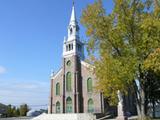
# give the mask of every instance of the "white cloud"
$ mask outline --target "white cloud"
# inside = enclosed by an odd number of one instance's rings
[[[0,74],[2,74],[6,73],[6,68],[2,66],[0,66]]]
[[[19,105],[22,103],[26,103],[30,105],[44,105],[48,104],[49,99],[47,98],[49,97],[50,83],[49,81],[31,80],[17,80],[14,79],[10,80],[0,80],[0,94],[1,98],[0,99],[0,103],[8,104]],[[38,109],[37,108],[30,106],[34,109]]]
[[[38,88],[40,86],[30,83],[26,83],[22,84],[18,84],[14,85],[15,88],[22,89],[26,89],[30,90]]]

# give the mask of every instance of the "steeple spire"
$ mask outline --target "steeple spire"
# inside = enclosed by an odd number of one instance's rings
[[[68,28],[68,34],[67,38],[64,39],[63,52],[63,57],[67,57],[72,55],[76,55],[80,57],[82,59],[84,59],[84,45],[80,40],[79,33],[79,29],[80,31],[79,26],[76,18],[75,7],[74,2],[73,0],[72,13],[71,11],[71,16]]]
[[[71,15],[70,21],[68,29],[68,40],[74,40],[72,39],[76,40],[79,39],[79,27],[76,17],[76,12],[75,11],[74,0],[73,3]]]
[[[76,13],[75,12],[75,8],[74,4],[75,4],[73,0],[72,12],[70,21],[70,25],[74,25],[77,24]]]

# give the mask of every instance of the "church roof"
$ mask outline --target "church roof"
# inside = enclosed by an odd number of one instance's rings
[[[51,79],[53,79],[57,77],[61,72],[62,74],[63,68],[61,67],[55,74],[51,76]]]
[[[93,70],[93,69],[96,67],[91,64],[87,62],[82,60],[81,63],[82,65]]]

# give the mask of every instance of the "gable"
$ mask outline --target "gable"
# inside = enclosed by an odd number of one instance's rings
[[[50,78],[52,79],[56,79],[60,78],[63,74],[63,69],[61,67],[60,70]]]
[[[84,67],[91,70],[92,72],[94,69],[96,67],[84,61],[81,61],[82,68],[83,67]]]

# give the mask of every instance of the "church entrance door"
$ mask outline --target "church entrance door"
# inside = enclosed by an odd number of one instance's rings
[[[72,100],[69,96],[66,101],[66,113],[72,113]]]

